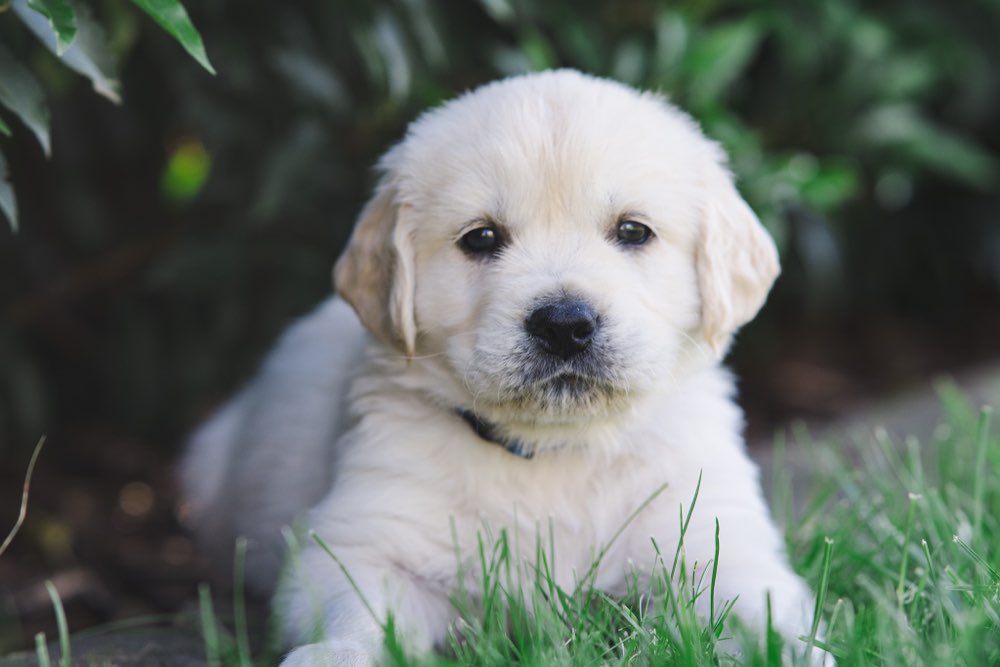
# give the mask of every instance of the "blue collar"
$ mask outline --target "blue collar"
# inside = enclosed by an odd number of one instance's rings
[[[523,442],[516,438],[507,438],[501,435],[497,426],[485,420],[470,410],[462,408],[456,408],[455,413],[466,422],[477,436],[486,441],[500,446],[508,452],[520,458],[527,460],[533,458],[534,452],[527,448]]]

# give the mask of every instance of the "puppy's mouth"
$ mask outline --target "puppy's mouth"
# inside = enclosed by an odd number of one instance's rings
[[[573,423],[585,418],[608,416],[627,410],[634,398],[627,364],[621,364],[619,356],[608,344],[598,340],[587,350],[567,359],[561,359],[540,351],[527,340],[505,354],[485,353],[478,357],[472,369],[463,374],[467,387],[473,388],[472,405],[487,418],[502,423],[511,421],[542,424]]]
[[[597,390],[601,383],[600,379],[568,371],[561,371],[533,383],[540,390],[556,394],[577,397],[593,393]]]
[[[455,411],[472,429],[482,439],[502,447],[512,454],[524,459],[530,459],[539,451],[575,446],[588,442],[585,429],[581,431],[579,425],[590,423],[590,419],[621,414],[630,401],[628,391],[604,378],[587,375],[568,369],[562,369],[543,375],[534,374],[532,382],[520,382],[495,395],[497,400],[491,401],[484,396],[473,403],[471,408],[460,407]]]
[[[599,350],[588,350],[588,352],[565,360],[553,358],[547,355],[529,354],[523,372],[523,382],[526,387],[572,392],[585,393],[589,391],[600,390],[601,386],[615,384],[613,370],[616,365]]]
[[[556,362],[550,359],[533,359],[533,363],[528,363],[506,397],[508,404],[530,412],[544,420],[546,415],[550,417],[600,413],[615,409],[628,400],[628,385],[615,375],[613,362],[598,363],[598,359],[587,356]]]

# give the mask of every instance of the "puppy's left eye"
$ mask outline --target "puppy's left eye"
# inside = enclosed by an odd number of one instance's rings
[[[648,226],[633,220],[623,220],[617,225],[616,238],[618,242],[624,245],[641,245],[646,243],[652,236],[652,231]]]

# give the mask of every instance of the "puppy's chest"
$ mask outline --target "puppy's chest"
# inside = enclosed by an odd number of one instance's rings
[[[557,579],[571,582],[573,576],[582,576],[602,551],[609,567],[619,572],[626,561],[646,560],[645,554],[631,553],[630,548],[637,540],[617,538],[648,523],[648,516],[662,511],[665,478],[654,466],[641,466],[632,462],[602,463],[540,458],[514,466],[496,466],[492,473],[478,474],[463,493],[461,517],[456,522],[463,553],[477,553],[481,542],[493,547],[501,541],[526,564],[534,563],[542,553],[556,571]]]

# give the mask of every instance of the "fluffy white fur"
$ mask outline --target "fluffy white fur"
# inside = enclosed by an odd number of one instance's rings
[[[182,472],[200,535],[226,555],[236,534],[250,537],[249,579],[261,592],[273,589],[285,549],[279,529],[299,517],[326,540],[380,618],[391,611],[407,643],[428,650],[446,635],[461,560],[465,591],[478,590],[478,541],[508,531],[517,561],[530,566],[541,533],[558,583],[569,590],[607,546],[595,583],[602,589],[621,595],[630,572],[650,572],[655,564],[651,536],[665,553],[673,553],[679,537],[678,507],[689,505],[701,473],[701,490],[684,546],[687,563],[706,567],[713,557],[716,518],[722,527],[717,599],[734,599],[740,617],[761,624],[769,591],[776,625],[789,639],[808,632],[814,598],[790,568],[760,491],[757,471],[744,452],[741,414],[733,401],[733,379],[717,364],[733,332],[757,313],[778,271],[775,247],[732,184],[721,152],[690,119],[659,96],[565,70],[512,78],[482,87],[422,116],[381,162],[382,179],[335,271],[335,285],[344,300],[332,299],[290,328],[255,379],[194,436]],[[283,664],[369,665],[378,659],[382,633],[339,566],[309,539],[276,598],[293,650]],[[523,324],[537,304],[569,294],[589,302],[599,314],[600,328],[589,353],[596,375],[576,388],[537,376],[539,354]],[[462,234],[487,220],[497,224],[509,242],[495,258],[473,258],[459,247]],[[527,460],[477,436],[454,410],[469,409],[536,454]],[[615,226],[625,217],[651,227],[654,237],[642,247],[624,247],[615,241]],[[665,490],[610,544],[628,516],[665,483]]]

